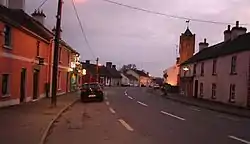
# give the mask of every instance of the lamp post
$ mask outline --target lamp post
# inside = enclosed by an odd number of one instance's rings
[[[52,82],[52,91],[51,104],[52,106],[56,106],[57,100],[57,95],[56,97],[57,91],[57,81],[58,65],[59,48],[60,39],[61,27],[61,20],[62,6],[62,2],[63,4],[62,0],[58,0],[58,4],[57,17],[56,15],[57,20],[56,24],[55,41],[54,50],[53,65]]]

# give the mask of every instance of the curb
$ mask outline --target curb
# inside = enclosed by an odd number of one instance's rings
[[[67,111],[69,107],[73,106],[78,100],[77,98],[76,100],[75,100],[66,106],[61,110],[57,114],[52,120],[46,128],[39,143],[40,144],[45,144],[46,139],[48,135],[48,134],[56,120],[66,111]]]
[[[180,103],[187,105],[195,106],[198,107],[206,109],[213,111],[219,112],[227,114],[234,115],[239,117],[248,118],[249,120],[250,116],[250,115],[239,114],[237,113],[232,112],[219,109],[217,109],[206,106],[201,105],[188,102],[183,101],[176,99],[166,96],[162,97],[166,99],[167,99]],[[154,94],[156,93],[151,93]]]

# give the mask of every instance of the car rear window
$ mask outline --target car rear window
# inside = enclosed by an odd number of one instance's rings
[[[101,87],[97,84],[84,84],[83,87],[85,89],[91,88],[94,89],[99,89]]]

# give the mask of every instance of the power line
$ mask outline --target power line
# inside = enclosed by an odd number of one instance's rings
[[[214,24],[227,25],[234,25],[234,23],[230,23],[224,22],[214,21],[199,19],[191,18],[180,16],[167,14],[151,10],[137,7],[121,3],[110,0],[103,0],[103,1],[113,4],[124,7],[135,10],[142,11],[144,12],[153,14],[162,16],[170,18],[180,19],[185,20],[189,20],[197,22],[208,23]],[[248,24],[240,24],[243,25],[250,25]]]
[[[72,2],[73,7],[75,12],[75,14],[79,23],[81,30],[82,33],[85,41],[87,45],[87,46],[91,52],[92,55],[95,59],[95,55],[89,43],[84,29],[81,21],[79,17],[79,15],[75,5],[75,1],[73,0],[71,0]]]
[[[37,9],[40,9],[48,0],[44,0],[44,2],[43,0]]]

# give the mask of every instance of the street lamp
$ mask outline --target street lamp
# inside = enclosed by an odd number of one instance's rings
[[[189,71],[189,68],[188,67],[184,67],[183,70],[185,71]]]

